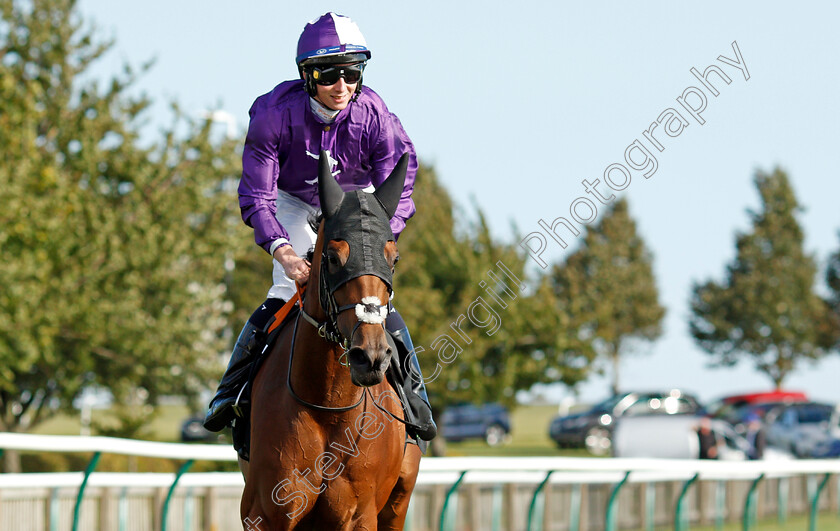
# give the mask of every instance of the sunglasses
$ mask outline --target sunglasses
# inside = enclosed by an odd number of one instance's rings
[[[316,84],[326,86],[332,85],[338,82],[339,78],[344,78],[347,84],[354,84],[359,82],[362,76],[365,64],[363,63],[348,65],[326,65],[322,67],[311,67],[311,75]]]

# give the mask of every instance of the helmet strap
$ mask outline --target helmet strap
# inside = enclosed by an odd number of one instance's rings
[[[361,94],[362,90],[363,82],[363,77],[360,77],[359,82],[358,80],[357,86],[354,92],[354,94],[351,98],[351,102],[356,102]]]

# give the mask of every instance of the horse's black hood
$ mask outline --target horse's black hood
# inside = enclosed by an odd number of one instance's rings
[[[331,173],[327,155],[322,151],[320,162],[319,181],[320,202],[324,219],[324,241],[343,240],[349,245],[349,256],[344,266],[334,274],[322,269],[321,274],[326,276],[331,293],[350,280],[365,275],[376,275],[392,288],[392,270],[385,258],[384,248],[387,242],[395,240],[389,221],[396,211],[403,189],[409,157],[405,153],[391,174],[373,194],[357,190],[344,193]]]

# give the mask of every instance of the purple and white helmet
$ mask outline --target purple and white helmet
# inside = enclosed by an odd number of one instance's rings
[[[321,63],[356,62],[367,61],[371,56],[364,37],[356,24],[348,17],[329,12],[319,18],[308,23],[305,27],[298,41],[296,62],[300,69],[304,63],[311,64]]]

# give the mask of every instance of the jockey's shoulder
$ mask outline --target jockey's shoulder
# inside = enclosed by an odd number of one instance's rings
[[[302,80],[289,80],[281,83],[276,86],[270,91],[256,98],[251,108],[251,113],[258,110],[262,111],[269,110],[278,110],[284,107],[291,106],[308,101],[308,96],[304,90]]]
[[[359,106],[368,107],[378,112],[389,112],[387,106],[381,96],[368,86],[364,85],[362,88],[361,93],[353,104]]]

